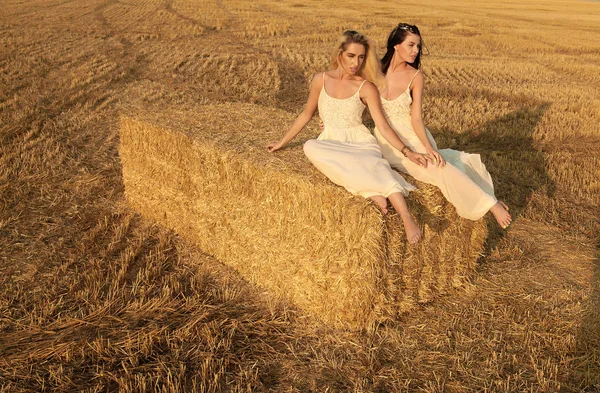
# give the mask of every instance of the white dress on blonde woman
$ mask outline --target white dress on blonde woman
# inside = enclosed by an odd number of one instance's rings
[[[391,168],[389,163],[382,156],[381,150],[375,138],[362,123],[362,117],[365,107],[360,98],[359,92],[364,82],[360,86],[357,92],[349,98],[339,99],[329,96],[325,89],[325,73],[323,79],[323,84],[318,101],[319,114],[324,124],[323,130],[317,139],[308,140],[304,145],[304,152],[313,165],[329,178],[334,183],[343,187],[350,192],[367,198],[372,196],[381,195],[387,197],[393,193],[400,192],[406,195],[415,188],[404,180],[402,176]]]
[[[438,150],[448,164],[442,168],[429,164],[426,169],[414,163],[405,157],[382,136],[376,127],[375,136],[382,149],[383,157],[387,159],[394,168],[409,174],[420,181],[437,186],[449,202],[454,205],[459,216],[472,220],[479,220],[497,202],[491,177],[481,160],[479,154],[471,154],[450,149]],[[411,110],[412,98],[410,92],[410,87],[414,78],[420,71],[416,71],[406,90],[398,97],[389,101],[382,97],[382,106],[390,124],[402,141],[414,151],[421,153],[426,153],[426,149],[413,130],[411,119]],[[437,150],[437,146],[430,132],[426,129],[427,136],[433,147]]]

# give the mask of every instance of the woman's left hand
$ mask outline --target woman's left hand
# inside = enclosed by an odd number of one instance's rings
[[[416,164],[425,168],[427,168],[428,163],[428,159],[427,155],[411,151],[406,152],[406,157],[411,161]]]
[[[427,150],[426,156],[432,161],[435,166],[444,168],[446,164],[446,162],[441,154],[436,150],[432,147],[428,147]]]

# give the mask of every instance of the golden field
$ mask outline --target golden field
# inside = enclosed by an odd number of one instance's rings
[[[246,1],[3,0],[0,21],[0,392],[78,391],[327,392],[600,392],[600,3],[591,1],[473,2],[430,1],[419,4],[370,0],[348,4],[330,1]],[[119,119],[131,102],[166,110],[180,106],[226,105],[241,111],[250,104],[257,110],[244,112],[254,124],[275,108],[292,116],[301,111],[311,76],[327,67],[330,48],[342,29],[353,28],[369,34],[378,44],[380,56],[387,33],[401,20],[419,25],[428,54],[424,58],[426,123],[441,146],[480,153],[495,181],[498,196],[510,205],[515,223],[501,233],[489,217],[486,251],[469,286],[366,333],[337,330],[310,320],[288,303],[276,301],[173,233],[139,216],[125,201],[119,153]],[[318,133],[314,123],[304,137]]]

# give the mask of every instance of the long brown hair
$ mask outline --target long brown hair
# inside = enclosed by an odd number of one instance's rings
[[[387,51],[381,61],[382,72],[386,75],[395,51],[395,45],[402,43],[410,33],[417,35],[421,38],[421,43],[419,47],[419,51],[413,63],[407,63],[418,70],[421,65],[421,56],[423,44],[422,38],[418,26],[405,23],[399,23],[392,31],[389,36],[387,42]]]

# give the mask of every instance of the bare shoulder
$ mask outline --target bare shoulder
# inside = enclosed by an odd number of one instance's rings
[[[310,83],[310,91],[318,91],[323,85],[324,78],[323,75],[325,73],[320,72],[313,75],[313,77]]]
[[[311,83],[321,83],[323,80],[323,76],[324,72],[320,72],[315,74],[314,75]]]
[[[423,87],[424,85],[424,78],[423,73],[421,70],[417,70],[413,77],[412,86],[414,87],[418,86]]]
[[[360,97],[367,97],[371,95],[379,95],[379,92],[376,86],[372,82],[363,79],[364,82],[360,91],[361,91]]]
[[[359,82],[362,84],[362,89],[373,90],[373,89],[377,90],[377,88],[373,82],[363,79]],[[364,80],[364,84],[363,82]]]

